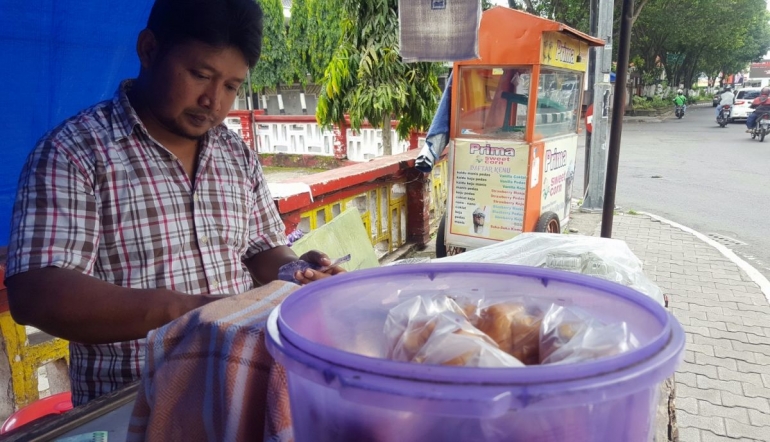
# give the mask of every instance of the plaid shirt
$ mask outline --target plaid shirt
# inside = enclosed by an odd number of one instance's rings
[[[104,102],[82,112],[43,137],[30,155],[22,171],[12,218],[12,232],[8,249],[7,276],[50,266],[75,270],[122,287],[143,289],[164,288],[191,294],[238,294],[253,288],[253,281],[242,261],[262,251],[285,244],[284,227],[267,187],[257,157],[238,136],[221,125],[209,131],[202,141],[194,185],[190,181],[179,160],[150,137],[125,95],[132,82],[124,81],[113,100]],[[70,375],[74,404],[79,405],[138,379],[144,362],[144,340],[101,345],[70,344]]]

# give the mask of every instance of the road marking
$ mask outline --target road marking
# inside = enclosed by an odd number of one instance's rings
[[[667,219],[647,212],[639,212],[658,221],[669,225],[691,234],[699,239],[715,248],[727,258],[729,259],[746,273],[760,288],[770,303],[770,281],[758,270],[750,264],[738,256],[730,249],[705,235],[690,228]]]

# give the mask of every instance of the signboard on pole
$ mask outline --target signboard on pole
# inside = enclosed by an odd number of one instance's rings
[[[770,62],[760,62],[756,63],[752,63],[750,69],[749,75],[751,79],[762,78],[770,78]]]
[[[542,34],[542,57],[541,64],[549,66],[577,70],[585,72],[588,66],[588,52],[589,48],[587,44],[564,34],[556,32],[548,32]]]

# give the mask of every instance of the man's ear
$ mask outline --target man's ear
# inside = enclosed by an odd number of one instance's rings
[[[136,49],[142,69],[148,69],[155,63],[160,51],[160,46],[158,41],[153,32],[149,29],[145,29],[140,32],[137,41]]]

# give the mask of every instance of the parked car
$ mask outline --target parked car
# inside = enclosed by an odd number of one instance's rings
[[[744,88],[737,92],[734,105],[732,109],[731,120],[742,119],[747,119],[748,115],[754,111],[750,107],[750,106],[754,99],[760,96],[761,88]]]

